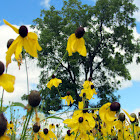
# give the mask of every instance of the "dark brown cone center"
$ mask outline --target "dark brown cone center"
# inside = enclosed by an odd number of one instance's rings
[[[20,25],[19,32],[20,36],[24,38],[25,37],[27,36],[28,32],[28,30],[26,26],[22,25],[21,27]]]

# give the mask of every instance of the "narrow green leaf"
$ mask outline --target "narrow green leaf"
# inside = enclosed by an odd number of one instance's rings
[[[12,102],[12,105],[10,106],[19,106],[24,108],[25,106],[25,105],[19,102]]]

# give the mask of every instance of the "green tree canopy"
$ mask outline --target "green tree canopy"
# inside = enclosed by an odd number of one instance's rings
[[[100,106],[107,102],[113,102],[119,99],[113,94],[118,88],[121,84],[120,78],[127,80],[131,80],[131,76],[126,66],[126,65],[131,63],[135,54],[139,54],[139,46],[135,40],[133,34],[133,29],[136,25],[133,15],[137,8],[134,4],[132,0],[97,0],[95,5],[91,6],[86,4],[83,5],[80,1],[76,0],[64,0],[64,4],[61,10],[57,10],[52,5],[49,10],[41,10],[41,17],[34,20],[34,25],[31,27],[37,28],[39,32],[39,42],[44,51],[39,52],[38,62],[38,66],[43,69],[40,75],[40,80],[39,89],[44,89],[41,92],[42,98],[45,102],[43,108],[46,114],[48,110],[57,110],[62,108],[60,97],[56,88],[52,86],[52,90],[50,90],[46,87],[46,83],[47,79],[52,73],[57,65],[60,63],[60,65],[56,72],[54,73],[57,78],[61,79],[63,83],[59,85],[59,91],[61,96],[65,96],[67,91],[70,91],[72,96],[75,100],[74,104],[77,108],[77,104],[80,99],[79,95],[82,88],[82,84],[90,77],[92,77],[92,81],[98,94],[97,95],[98,99],[100,99],[97,105]],[[66,56],[61,63],[60,61],[65,53],[67,44],[68,37],[80,26],[84,27],[86,32],[84,36],[85,41],[87,50],[87,55],[88,56],[84,57],[75,52],[72,56]]]

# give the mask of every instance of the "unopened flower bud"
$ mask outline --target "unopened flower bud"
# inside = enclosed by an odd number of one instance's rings
[[[0,61],[0,75],[2,75],[5,69],[5,68],[4,64]]]
[[[0,136],[3,136],[7,128],[7,120],[4,116],[2,112],[0,115]]]
[[[38,91],[34,90],[32,90],[28,98],[28,102],[30,106],[35,107],[39,105],[41,100],[40,93]]]
[[[36,122],[33,126],[33,130],[35,133],[39,132],[40,128],[40,127]]]
[[[7,43],[7,49],[10,47],[14,40],[15,39],[9,39]]]
[[[123,122],[125,119],[125,114],[124,113],[120,113],[119,116],[119,120]]]
[[[136,122],[136,120],[137,118],[135,113],[131,113],[130,116],[136,119],[133,121],[129,121],[132,123]]]

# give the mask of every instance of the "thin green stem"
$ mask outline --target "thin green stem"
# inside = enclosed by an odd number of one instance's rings
[[[23,133],[22,138],[21,140],[24,140],[26,133],[27,128],[31,117],[32,116],[33,108],[32,108],[30,112],[29,113],[29,114],[25,128]]]
[[[29,82],[28,73],[27,62],[26,57],[26,53],[25,55],[25,65],[26,69],[27,81],[27,92],[29,96]]]
[[[134,131],[135,127],[134,129],[135,126],[134,125],[136,124],[132,123],[133,127],[133,130],[134,140],[136,140],[135,133],[135,129]]]
[[[1,105],[1,112],[3,107],[3,102],[4,92],[4,88],[2,92]],[[9,68],[6,68],[6,74],[8,69]]]
[[[59,91],[58,86],[57,88],[58,92],[61,99],[62,99],[61,96],[60,92]]]
[[[29,112],[27,112],[27,114],[26,114],[26,119],[23,126],[23,129],[22,128],[21,139],[24,132],[24,130],[26,125],[27,119],[28,119]],[[22,140],[22,139],[21,140]]]
[[[83,108],[85,109],[80,109],[68,111],[62,112],[63,113],[58,113],[54,115],[50,116],[45,119],[48,119],[54,117],[57,115],[58,115],[70,112],[81,110],[92,110],[101,109],[99,108]],[[46,120],[44,119],[39,122]]]
[[[59,63],[55,68],[55,69],[50,77],[47,79],[46,83],[47,85],[47,82],[52,78],[52,74],[53,76],[54,74],[62,62],[65,57],[66,57],[67,53],[67,50]]]

